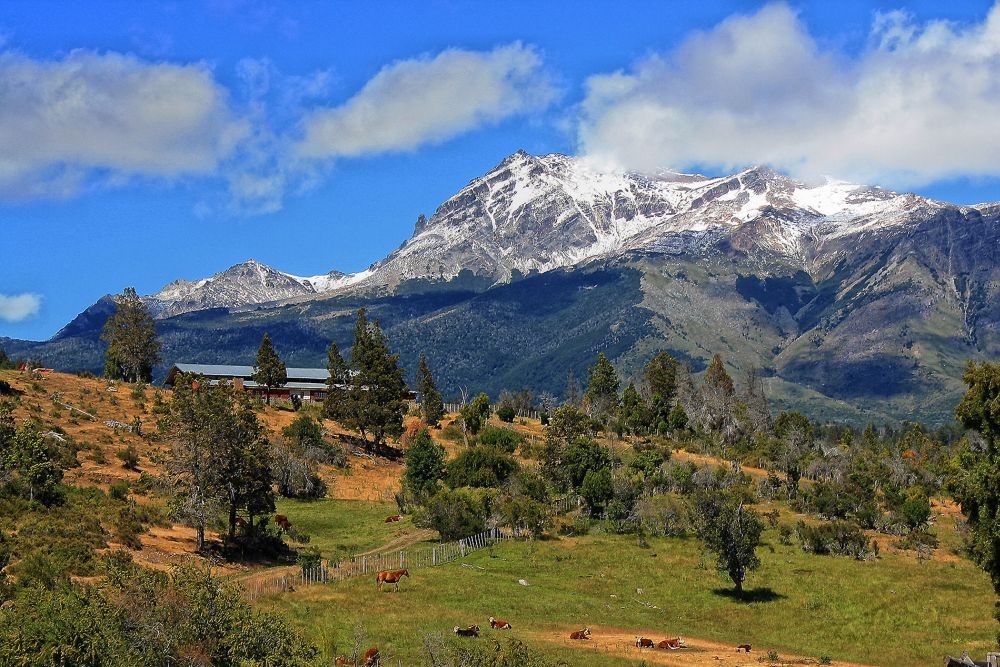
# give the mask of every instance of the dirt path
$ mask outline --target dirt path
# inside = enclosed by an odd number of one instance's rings
[[[592,636],[587,641],[569,639],[570,632],[581,628],[567,628],[561,631],[549,632],[519,632],[534,641],[571,647],[580,651],[588,651],[597,656],[612,655],[644,663],[674,667],[703,667],[708,666],[741,667],[759,667],[768,654],[769,648],[753,645],[750,653],[739,652],[735,650],[736,643],[727,643],[685,636],[686,648],[675,650],[635,647],[635,638],[638,633],[657,642],[668,637],[662,633],[646,632],[601,626],[591,626]],[[791,655],[778,651],[779,660],[775,662],[766,661],[766,665],[819,665],[818,657],[810,657]],[[839,667],[871,667],[866,665],[833,659],[829,664]]]

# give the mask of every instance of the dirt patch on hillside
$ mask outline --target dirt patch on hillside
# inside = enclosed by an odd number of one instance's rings
[[[580,628],[572,628],[551,632],[522,632],[525,636],[537,641],[569,647],[581,651],[588,651],[594,654],[596,665],[601,656],[611,655],[649,664],[664,665],[672,667],[703,667],[709,665],[731,667],[760,667],[760,658],[768,656],[769,648],[751,644],[751,653],[736,652],[737,642],[727,643],[685,636],[686,648],[675,650],[652,648],[639,648],[635,646],[635,635],[647,636],[656,642],[669,637],[661,633],[641,632],[601,626],[591,626],[592,635],[589,640],[569,640],[569,633]],[[776,651],[779,658],[775,663],[768,660],[764,664],[777,666],[806,665],[818,665],[818,657],[795,656]],[[840,667],[869,667],[862,664],[833,659],[829,664]]]

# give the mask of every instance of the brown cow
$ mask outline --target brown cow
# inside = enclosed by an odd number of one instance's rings
[[[751,652],[751,645],[749,644],[741,644],[736,647],[736,651],[739,652],[744,651],[747,653]]]
[[[384,520],[385,523],[397,522],[401,519],[401,515],[390,515],[392,516],[387,516]]]
[[[335,662],[334,664],[338,667],[343,667],[349,665],[354,665],[355,661],[353,657],[341,655],[335,658]]]
[[[585,628],[579,631],[575,631],[570,634],[570,639],[577,640],[586,640],[590,638],[591,632],[589,628]]]
[[[675,649],[686,648],[685,640],[681,637],[674,637],[676,638],[664,639],[657,644],[657,647],[661,649]]]
[[[368,648],[364,655],[365,665],[367,667],[380,667],[381,663],[380,654],[378,648],[373,646],[373,647]]]
[[[464,629],[458,626],[454,626],[454,631],[457,635],[469,637],[478,637],[480,629],[478,625],[471,625]]]
[[[392,571],[379,571],[377,575],[377,590],[381,591],[384,583],[394,584],[394,590],[398,593],[398,586],[400,579],[404,576],[409,576],[408,569],[404,568],[403,569]]]
[[[286,515],[275,515],[274,520],[275,524],[283,531],[287,532],[291,527],[292,524],[289,521]]]
[[[636,647],[643,648],[651,648],[655,645],[652,639],[639,636],[635,636],[635,643]]]
[[[512,627],[508,621],[504,620],[499,620],[493,617],[490,617],[489,620],[491,628],[496,629],[511,629]]]

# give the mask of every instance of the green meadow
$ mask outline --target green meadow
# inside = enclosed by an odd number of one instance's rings
[[[651,539],[641,546],[636,537],[593,532],[585,536],[506,542],[439,567],[414,569],[396,593],[376,593],[374,576],[355,578],[265,598],[258,603],[289,618],[328,656],[350,652],[358,635],[364,645],[378,644],[389,664],[416,665],[429,663],[426,645],[439,641],[457,641],[451,628],[476,623],[490,636],[489,616],[509,619],[515,628],[510,634],[550,660],[571,665],[594,665],[602,629],[659,638],[678,635],[733,644],[748,642],[765,651],[885,666],[939,664],[945,654],[960,655],[963,649],[980,656],[996,644],[992,588],[985,573],[955,553],[960,542],[952,519],[938,516],[934,529],[942,543],[932,560],[918,560],[914,553],[886,547],[878,559],[864,562],[838,556],[818,556],[804,553],[797,544],[780,545],[776,529],[768,529],[758,553],[763,566],[748,577],[746,599],[732,599],[730,582],[716,573],[713,562],[696,539]],[[308,532],[325,557],[353,548],[364,551],[413,529],[407,518],[398,524],[381,523],[391,505],[322,500],[316,503],[282,503],[279,508]],[[566,634],[587,625],[595,631],[593,647],[570,646]],[[631,655],[601,654],[601,664],[637,664],[642,657],[634,651]]]

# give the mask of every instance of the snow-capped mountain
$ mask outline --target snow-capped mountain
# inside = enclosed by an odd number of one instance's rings
[[[154,317],[161,318],[193,311],[222,307],[233,309],[241,307],[268,303],[325,292],[344,286],[352,281],[352,276],[336,271],[323,275],[305,278],[285,273],[251,259],[205,279],[194,281],[177,280],[164,287],[160,292],[142,298]]]
[[[667,172],[651,176],[602,170],[583,159],[554,154],[537,157],[518,151],[481,178],[477,178],[438,208],[430,219],[419,221],[412,237],[403,246],[350,283],[356,287],[392,291],[408,281],[447,283],[463,272],[474,275],[483,286],[508,282],[516,277],[637,251],[669,252],[694,251],[706,240],[727,234],[739,244],[753,243],[757,250],[803,261],[820,242],[846,234],[903,225],[921,208],[928,212],[946,205],[909,194],[899,194],[882,189],[829,180],[814,184],[801,183],[761,166],[730,176],[716,178]]]

